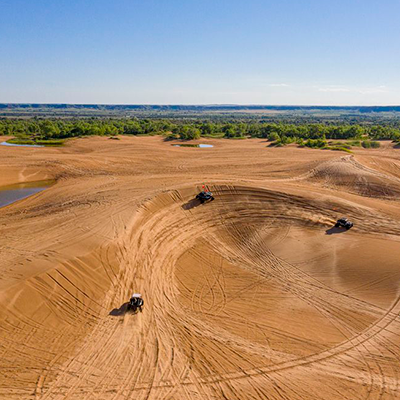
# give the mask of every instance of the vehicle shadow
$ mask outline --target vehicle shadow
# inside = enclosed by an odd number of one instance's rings
[[[200,200],[195,198],[193,199],[192,199],[186,203],[182,205],[182,209],[185,210],[189,210],[201,205],[202,204]]]
[[[334,227],[336,226],[332,227],[326,230],[325,232],[327,235],[338,234],[345,232],[346,232],[346,229],[338,227]]]
[[[128,310],[127,308],[129,303],[130,302],[126,302],[119,307],[120,308],[115,308],[111,311],[110,311],[109,315],[114,316],[121,316],[126,314]]]

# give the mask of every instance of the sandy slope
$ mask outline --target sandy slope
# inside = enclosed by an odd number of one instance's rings
[[[214,149],[175,148],[156,138],[121,138],[120,142],[103,138],[79,139],[60,149],[0,148],[0,185],[44,179],[57,179],[55,186],[29,198],[0,209],[0,399],[242,399],[394,399],[400,397],[400,295],[398,290],[400,279],[400,152],[387,146],[378,150],[358,150],[355,155],[295,148],[266,148],[263,141],[212,141]],[[192,199],[203,182],[209,183],[217,199],[201,207]],[[142,313],[126,314],[126,303],[132,292],[142,292],[146,304]],[[356,223],[353,230],[343,233],[331,228],[337,216],[347,215]]]

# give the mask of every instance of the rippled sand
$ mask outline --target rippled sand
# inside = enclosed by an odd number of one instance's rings
[[[387,142],[378,150],[357,149],[354,154],[295,148],[267,148],[264,140],[202,140],[214,148],[177,148],[157,137],[123,138],[117,141],[100,138],[79,139],[62,148],[0,148],[1,185],[50,179],[58,183],[42,192],[0,209],[0,398],[5,399],[306,399],[394,399],[400,397],[400,291],[400,151]],[[126,313],[126,305],[132,292],[142,293],[145,302],[143,312]],[[205,182],[215,195],[215,201],[202,205],[193,199]],[[341,215],[354,221],[354,228],[347,232],[332,227]]]

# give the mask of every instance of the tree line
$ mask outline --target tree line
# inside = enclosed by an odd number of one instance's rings
[[[0,135],[5,135],[36,140],[53,140],[95,135],[163,135],[169,138],[188,140],[204,137],[244,138],[248,137],[257,138],[263,138],[273,141],[278,141],[282,143],[293,142],[299,139],[309,140],[344,139],[364,139],[379,140],[388,139],[400,142],[400,127],[391,125],[358,124],[290,123],[273,123],[261,121],[215,121],[211,120],[201,121],[195,121],[167,119],[140,119],[136,118],[114,119],[96,119],[75,119],[70,120],[56,119],[0,119]]]

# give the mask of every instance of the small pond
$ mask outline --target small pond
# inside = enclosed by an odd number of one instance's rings
[[[19,147],[32,147],[36,148],[41,147],[45,147],[41,145],[37,145],[21,144],[17,144],[9,143],[5,141],[3,142],[1,142],[0,145],[6,146]]]
[[[52,180],[46,180],[48,181],[31,182],[27,183],[23,183],[6,186],[0,187],[0,207],[3,207],[24,198],[28,197],[41,191],[51,186],[55,182]]]

